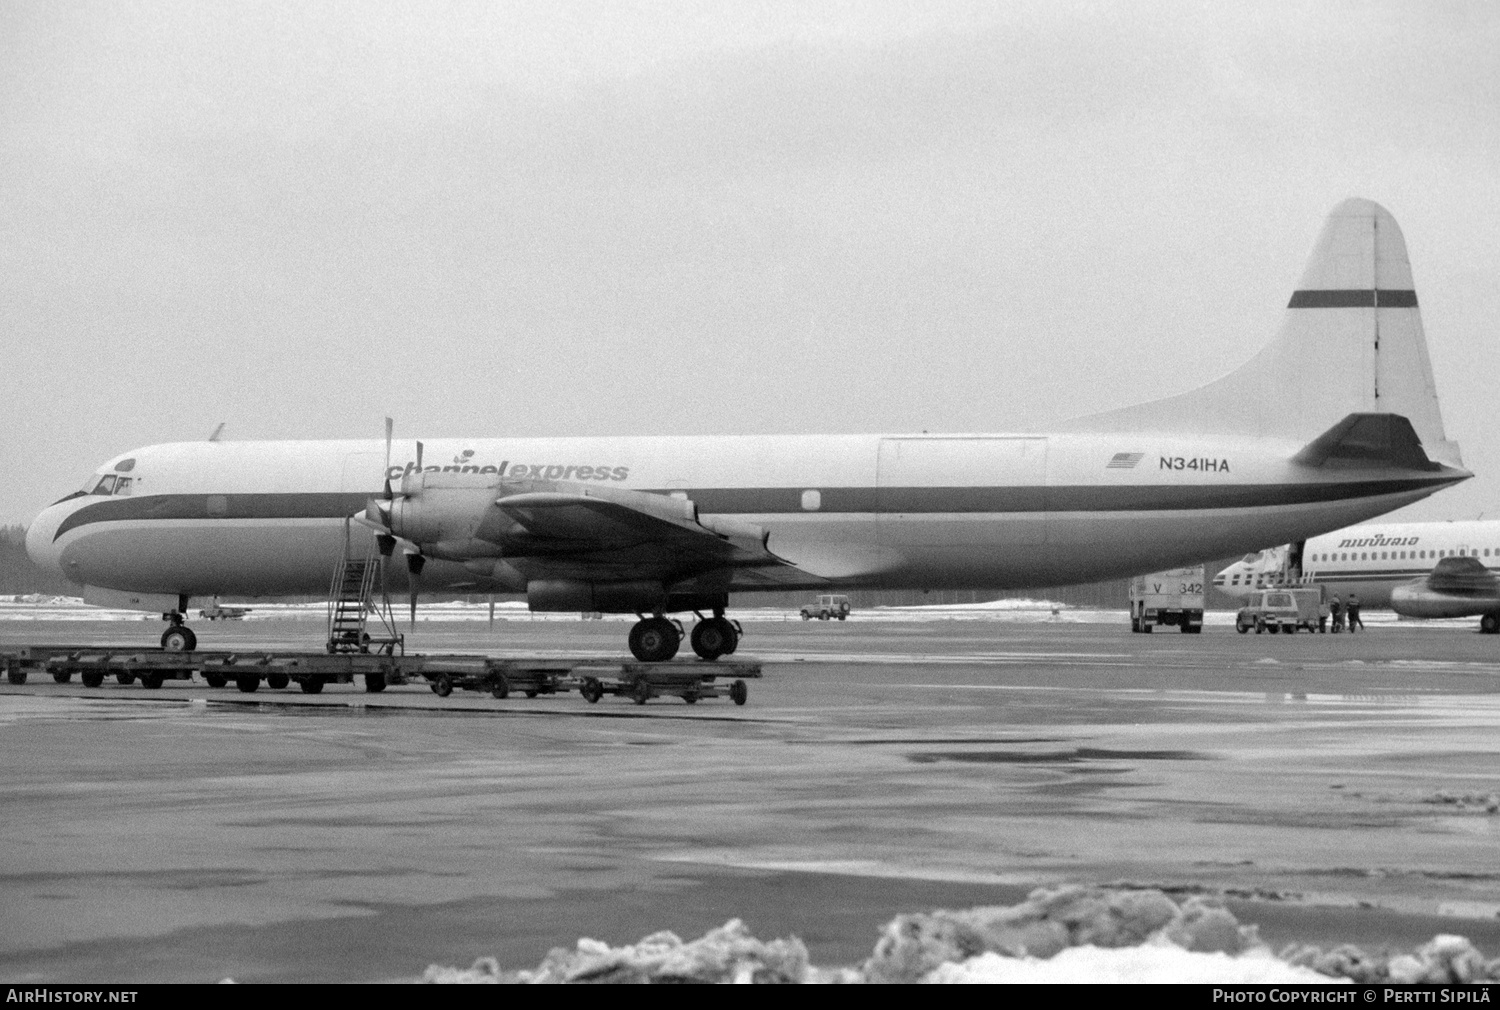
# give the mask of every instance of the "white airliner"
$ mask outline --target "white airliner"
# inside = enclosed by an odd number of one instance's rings
[[[1340,530],[1299,543],[1253,553],[1219,572],[1213,584],[1225,594],[1242,599],[1259,588],[1288,582],[1327,586],[1329,596],[1357,594],[1365,607],[1390,606],[1403,616],[1431,618],[1481,615],[1481,629],[1488,633],[1500,632],[1500,531],[1500,520],[1370,524]]]
[[[1017,588],[1054,586],[1167,568],[1309,537],[1394,510],[1470,476],[1444,434],[1403,237],[1388,211],[1355,198],[1340,204],[1328,218],[1274,340],[1229,376],[1183,395],[1073,420],[1054,433],[714,437],[486,438],[369,441],[197,442],[140,447],[105,462],[79,491],[49,507],[28,527],[27,548],[34,560],[86,586],[86,600],[165,610],[164,648],[194,648],[195,637],[180,624],[190,597],[324,593],[349,536],[403,552],[428,589],[524,592],[535,611],[636,613],[629,646],[643,660],[671,659],[681,640],[667,613],[698,612],[691,645],[705,659],[733,652],[738,633],[724,615],[731,594],[793,588]]]

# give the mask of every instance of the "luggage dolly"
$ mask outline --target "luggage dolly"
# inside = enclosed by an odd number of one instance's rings
[[[748,688],[743,678],[760,677],[760,664],[752,663],[686,661],[675,663],[623,663],[618,667],[579,668],[579,691],[588,702],[596,703],[606,694],[628,697],[641,706],[654,697],[678,696],[687,704],[694,704],[701,699],[728,697],[737,705],[743,706],[748,698]],[[716,684],[716,678],[737,677],[728,685]]]

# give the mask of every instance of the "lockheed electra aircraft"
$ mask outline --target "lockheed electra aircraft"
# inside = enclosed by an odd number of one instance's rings
[[[1480,626],[1484,633],[1500,632],[1500,520],[1358,525],[1295,544],[1264,550],[1225,568],[1214,579],[1215,586],[1230,596],[1244,597],[1262,587],[1287,583],[1327,586],[1330,595],[1357,594],[1364,606],[1389,606],[1403,616],[1421,618],[1481,617]]]
[[[390,439],[358,441],[204,441],[137,448],[104,462],[80,490],[43,511],[27,530],[27,549],[36,561],[85,586],[85,600],[165,610],[164,648],[192,648],[196,639],[181,624],[190,597],[325,593],[350,536],[406,556],[408,572],[430,589],[523,593],[536,611],[635,613],[629,648],[642,661],[675,656],[682,636],[667,613],[695,612],[691,646],[705,660],[734,651],[739,631],[725,615],[732,594],[777,590],[1047,587],[1159,570],[1310,537],[1399,508],[1470,476],[1444,433],[1404,241],[1388,211],[1357,198],[1339,205],[1326,222],[1275,338],[1248,362],[1218,381],[1175,397],[1075,419],[1050,433],[688,437]]]

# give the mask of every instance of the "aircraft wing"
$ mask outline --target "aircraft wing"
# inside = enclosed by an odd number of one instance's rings
[[[783,586],[789,588],[823,584],[826,580],[806,572],[774,554],[767,546],[767,534],[758,527],[700,518],[692,501],[657,494],[576,486],[567,489],[523,490],[500,495],[493,504],[515,524],[505,537],[508,548],[524,550],[530,567],[544,569],[559,577],[583,577],[603,571],[629,572],[636,577],[649,574],[674,582],[716,573],[732,588]]]

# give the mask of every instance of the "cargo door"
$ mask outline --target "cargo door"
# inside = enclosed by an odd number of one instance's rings
[[[1037,437],[909,436],[881,439],[877,467],[877,537],[882,550],[893,550],[906,559],[904,568],[916,577],[926,577],[932,586],[1001,586],[1031,583],[1045,566],[1047,439]]]

